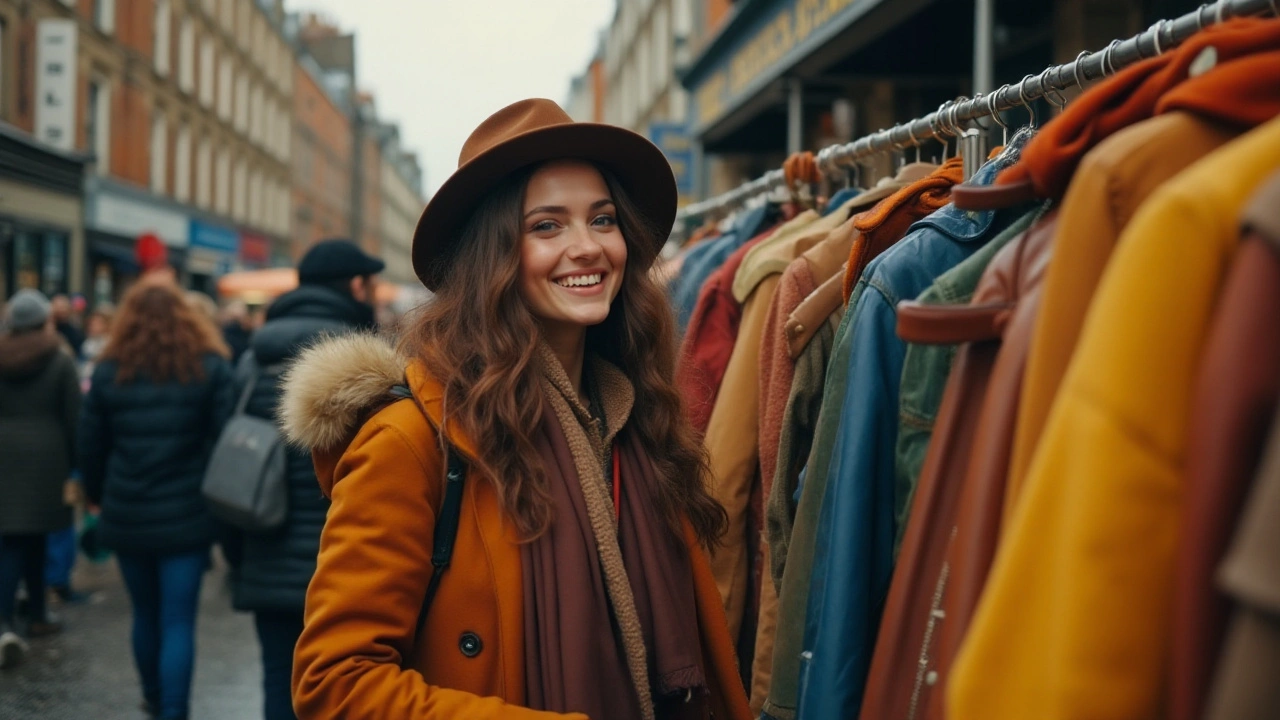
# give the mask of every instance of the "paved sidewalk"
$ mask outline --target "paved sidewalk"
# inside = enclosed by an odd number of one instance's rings
[[[96,566],[79,557],[74,581],[78,589],[94,591],[91,599],[84,604],[51,606],[66,624],[63,633],[52,638],[34,640],[25,662],[17,668],[0,671],[0,720],[144,720],[140,687],[130,650],[130,603],[114,561]],[[191,720],[253,720],[261,717],[260,660],[251,615],[232,611],[225,570],[219,567],[205,574],[199,619]]]

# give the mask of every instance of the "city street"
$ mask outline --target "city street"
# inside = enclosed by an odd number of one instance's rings
[[[78,589],[92,591],[92,599],[81,604],[53,606],[66,625],[62,635],[33,641],[26,661],[16,669],[0,671],[0,720],[144,720],[139,684],[129,648],[130,618],[129,600],[114,561],[95,566],[80,557],[75,578]],[[242,720],[261,716],[260,665],[251,615],[232,611],[225,570],[220,567],[205,574],[198,626],[196,669],[192,697],[191,720]]]

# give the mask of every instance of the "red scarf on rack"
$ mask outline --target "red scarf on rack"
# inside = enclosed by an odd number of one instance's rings
[[[1026,145],[1017,164],[998,175],[997,185],[1031,181],[1039,198],[1061,198],[1083,156],[1108,136],[1128,126],[1159,113],[1180,109],[1243,128],[1253,127],[1280,113],[1280,66],[1274,51],[1280,51],[1280,19],[1235,19],[1203,30],[1175,50],[1125,69],[1082,94]],[[1216,65],[1190,78],[1192,66],[1210,46],[1216,55]],[[1199,63],[1207,64],[1208,56]]]

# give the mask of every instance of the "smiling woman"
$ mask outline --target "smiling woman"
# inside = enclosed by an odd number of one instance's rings
[[[284,403],[286,428],[295,440],[311,444],[322,485],[332,499],[316,573],[308,592],[306,626],[295,653],[294,698],[299,717],[605,717],[632,720],[750,717],[718,593],[705,553],[725,527],[725,512],[706,492],[706,460],[674,389],[675,342],[670,307],[648,272],[674,219],[675,183],[663,154],[647,140],[620,127],[572,122],[551,100],[528,100],[505,108],[481,124],[464,145],[459,168],[435,195],[418,224],[413,249],[415,271],[435,296],[402,340],[399,354],[350,337],[312,350],[291,373]],[[446,457],[456,451],[470,466],[451,564],[428,611],[422,604],[432,572],[432,530],[442,513]],[[402,382],[414,402],[387,402],[385,386]],[[371,386],[364,402],[352,388]]]

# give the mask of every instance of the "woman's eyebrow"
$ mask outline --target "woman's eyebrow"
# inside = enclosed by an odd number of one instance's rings
[[[525,218],[527,218],[538,213],[561,214],[568,214],[568,209],[563,206],[538,206],[525,213]]]
[[[558,214],[569,214],[569,208],[562,206],[538,206],[528,211],[524,216],[526,219],[531,216],[539,213]],[[595,202],[590,206],[590,210],[594,211],[608,205],[613,205],[614,201],[609,198],[603,198]]]

